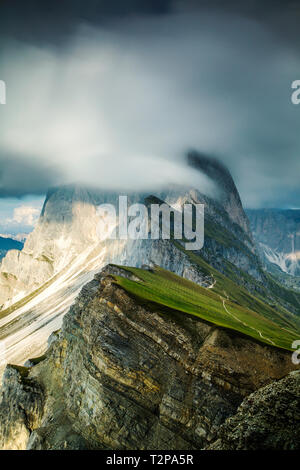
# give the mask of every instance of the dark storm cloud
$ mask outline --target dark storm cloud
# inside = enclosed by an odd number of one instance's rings
[[[6,157],[0,156],[0,198],[17,197],[22,197],[27,194],[45,194],[45,189],[57,184],[61,180],[63,181],[62,175],[59,174],[56,169],[52,168],[44,162],[39,160],[29,159],[24,160],[24,158],[11,155],[4,156]]]
[[[6,37],[3,41],[0,74],[8,84],[8,103],[0,115],[2,131],[0,155],[18,155],[19,163],[28,168],[29,184],[13,183],[13,162],[1,183],[3,192],[40,192],[43,185],[53,184],[53,180],[68,182],[80,179],[89,184],[116,187],[124,185],[147,187],[154,182],[192,182],[192,175],[182,166],[180,158],[187,148],[195,147],[201,151],[218,157],[230,167],[245,204],[252,207],[262,205],[296,206],[299,193],[300,150],[299,131],[300,107],[291,105],[291,81],[300,78],[299,42],[296,26],[300,11],[294,2],[226,2],[226,12],[223,2],[198,2],[190,0],[183,2],[38,2],[23,2],[26,12],[19,11],[14,20],[6,11]],[[48,172],[49,161],[56,172]],[[4,171],[8,160],[2,158]],[[38,156],[33,166],[32,154]],[[22,42],[12,37],[27,39]]]
[[[293,40],[298,37],[298,24],[300,8],[296,0],[248,0],[244,1],[236,0],[183,0],[58,0],[2,0],[0,7],[0,35],[27,40],[38,40],[42,42],[54,42],[68,40],[68,34],[72,34],[79,23],[86,22],[94,26],[103,26],[106,22],[119,18],[124,18],[134,15],[163,15],[167,13],[196,11],[200,12],[208,9],[216,11],[238,14],[248,18],[258,19],[275,28],[278,33],[283,32],[285,39],[289,38]]]
[[[0,18],[0,34],[25,40],[38,40],[44,42],[55,42],[67,39],[68,35],[72,33],[79,22],[87,22],[94,26],[99,25],[103,25],[105,22],[114,18],[123,18],[129,15],[137,14],[148,15],[156,15],[163,14],[171,10],[170,0],[56,0],[4,0],[0,8],[1,13]]]

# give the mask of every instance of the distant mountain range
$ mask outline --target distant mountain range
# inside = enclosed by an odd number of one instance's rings
[[[8,251],[13,250],[19,250],[19,251],[23,249],[24,244],[21,242],[11,238],[1,237],[0,235],[0,260],[5,257],[8,252]]]
[[[291,285],[296,281],[290,277],[285,275],[300,276],[300,210],[266,209],[261,209],[257,210],[247,210],[246,212],[250,221],[252,233],[256,242],[263,263],[266,269],[285,282]]]

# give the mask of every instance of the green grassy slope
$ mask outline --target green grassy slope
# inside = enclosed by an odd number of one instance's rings
[[[220,294],[224,293],[224,289],[230,295],[230,299],[257,312],[257,313],[273,320],[274,316],[282,327],[297,329],[300,331],[300,318],[293,314],[277,302],[276,308],[272,308],[264,299],[262,294],[263,286],[252,277],[243,271],[238,269],[233,270],[233,266],[228,260],[223,260],[223,263],[226,264],[226,270],[227,276],[221,273],[210,265],[200,256],[190,251],[186,251],[178,242],[174,241],[175,246],[185,253],[194,266],[196,266],[201,273],[212,276],[217,282],[214,291]],[[274,293],[275,297],[282,296],[283,299],[288,295],[294,296],[294,293],[275,283],[270,275],[270,279],[273,283]],[[238,280],[234,282],[238,274],[245,282],[249,282],[253,286],[257,285],[257,295],[253,295],[245,288],[238,284]],[[270,297],[270,293],[266,287],[265,298]]]
[[[256,339],[261,342],[291,351],[291,343],[300,337],[300,326],[295,323],[292,315],[288,320],[279,313],[250,294],[216,271],[212,273],[209,265],[210,273],[214,275],[216,283],[212,289],[205,288],[161,268],[157,267],[151,272],[143,269],[120,266],[119,267],[132,273],[140,279],[140,281],[134,281],[121,276],[115,276],[116,282],[131,294],[145,301],[152,302],[160,306],[165,306],[183,313],[192,315],[215,324],[219,326],[235,330]]]
[[[215,221],[208,212],[205,212],[205,221],[204,225],[205,235],[205,243],[210,240],[225,248],[232,248],[248,257],[261,275],[265,282],[260,282],[233,264],[223,257],[221,261],[223,277],[219,271],[211,266],[209,261],[205,262],[203,258],[199,253],[185,250],[183,244],[173,238],[173,233],[172,216],[171,219],[171,242],[191,260],[193,264],[199,267],[201,272],[214,273],[220,278],[219,280],[228,284],[229,278],[233,281],[231,287],[235,290],[234,285],[247,285],[247,295],[249,290],[254,293],[256,300],[260,300],[265,304],[276,304],[276,309],[289,322],[291,311],[295,312],[299,311],[299,321],[298,325],[300,328],[300,292],[295,291],[283,286],[270,275],[263,271],[261,263],[257,255],[250,250],[248,245],[252,242],[247,234],[241,227],[230,220],[228,214],[214,200],[214,211],[224,220],[226,227],[232,227],[233,231],[227,229]],[[165,202],[154,196],[148,196],[145,200],[146,204],[161,204]],[[215,256],[214,250],[209,256]],[[253,297],[250,304],[252,307],[253,301]],[[221,257],[220,252],[217,256]],[[270,313],[272,318],[272,312],[268,312]]]

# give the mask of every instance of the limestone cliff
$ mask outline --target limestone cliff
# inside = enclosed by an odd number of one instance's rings
[[[33,232],[29,235],[21,252],[14,250],[10,251],[2,261],[0,269],[0,303],[4,308],[38,288],[55,275],[64,269],[69,263],[73,261],[89,247],[93,247],[99,241],[96,232],[97,221],[96,211],[92,194],[88,190],[75,186],[65,186],[48,192],[38,223]]]
[[[62,330],[51,337],[51,344],[45,357],[32,361],[27,368],[7,367],[4,377],[0,417],[0,448],[35,449],[202,449],[213,443],[219,436],[220,426],[234,414],[245,397],[275,380],[283,377],[293,369],[290,353],[262,344],[181,313],[143,305],[114,283],[115,272],[125,276],[133,276],[115,267],[108,267],[84,287],[64,319]],[[292,415],[287,425],[293,426]]]

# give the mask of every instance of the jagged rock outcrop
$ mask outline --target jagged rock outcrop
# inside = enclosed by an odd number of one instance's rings
[[[178,312],[142,305],[114,283],[114,274],[128,275],[114,266],[108,268],[83,288],[79,296],[64,319],[62,330],[52,343],[47,354],[22,376],[15,371],[13,376],[9,366],[4,378],[2,402],[0,406],[0,436],[13,436],[19,448],[35,449],[201,449],[214,442],[220,427],[228,417],[234,415],[243,398],[263,386],[286,375],[293,367],[289,353],[259,343]],[[22,407],[24,413],[16,421],[14,411],[7,412],[8,399],[11,411]],[[14,447],[14,442],[2,438],[1,448]],[[29,427],[27,422],[33,411],[34,416]]]
[[[216,159],[210,158],[196,151],[191,151],[187,156],[187,160],[189,165],[201,171],[202,172],[215,182],[220,192],[219,198],[222,202],[222,204],[231,220],[242,228],[250,238],[252,237],[247,216],[245,214],[239,194],[233,179],[229,171],[221,162]]]
[[[43,411],[45,397],[44,392],[39,384],[33,379],[28,378],[28,369],[23,367],[13,366],[8,366],[5,371],[4,382],[0,412],[1,432],[0,439],[1,448],[8,450],[19,450],[24,449],[32,432],[40,423]]]
[[[245,399],[239,408],[237,414],[227,420],[219,432],[219,439],[208,448],[212,450],[300,450],[300,371],[294,371],[284,378],[268,385],[255,392]]]

